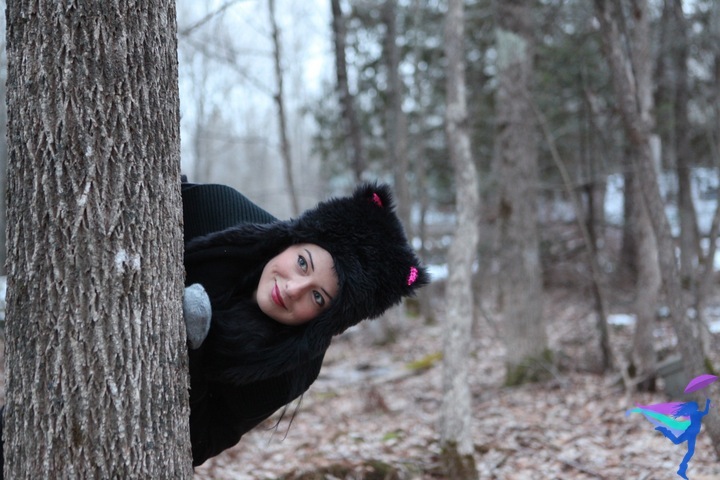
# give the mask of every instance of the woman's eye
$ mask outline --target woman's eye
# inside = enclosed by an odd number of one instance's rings
[[[318,292],[317,291],[313,291],[314,298],[316,303],[321,307],[324,306],[325,302],[325,300],[323,296]]]
[[[307,269],[307,262],[303,256],[299,256],[298,259],[298,264],[303,271],[306,271]]]

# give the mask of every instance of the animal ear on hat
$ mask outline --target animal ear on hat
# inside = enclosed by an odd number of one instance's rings
[[[408,271],[407,284],[407,286],[411,286],[417,281],[420,276],[419,271],[417,267],[413,265],[411,265]]]
[[[373,193],[373,198],[372,196],[373,204],[374,202],[377,206],[382,208],[383,206],[383,205],[382,201],[377,193]]]
[[[390,212],[394,211],[395,206],[389,186],[384,184],[368,183],[360,186],[355,190],[354,198],[359,199],[365,199],[370,201],[374,206],[388,210]]]

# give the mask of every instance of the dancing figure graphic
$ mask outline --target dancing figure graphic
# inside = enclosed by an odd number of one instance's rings
[[[655,426],[655,430],[659,431],[676,445],[687,442],[687,452],[680,464],[677,474],[684,479],[688,480],[687,473],[688,464],[695,451],[696,440],[701,428],[702,418],[709,413],[712,401],[708,398],[705,403],[705,408],[701,411],[697,403],[693,401],[685,402],[671,402],[648,405],[638,405],[634,408],[627,411],[626,415],[636,412],[641,413]],[[717,376],[703,375],[692,380],[685,389],[686,394],[703,388],[716,380]]]

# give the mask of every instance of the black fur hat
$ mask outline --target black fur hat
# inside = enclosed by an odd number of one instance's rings
[[[269,377],[288,370],[298,363],[325,353],[332,337],[365,319],[375,318],[429,282],[429,275],[408,242],[401,223],[395,212],[395,206],[390,188],[384,184],[367,183],[357,187],[351,196],[334,198],[323,202],[294,219],[266,224],[244,224],[190,242],[186,248],[186,268],[206,268],[203,278],[217,284],[203,283],[212,299],[221,291],[236,283],[237,272],[257,263],[253,268],[262,268],[265,263],[291,245],[303,243],[313,243],[327,250],[332,256],[339,283],[338,293],[328,309],[290,335],[278,335],[278,341],[262,348],[248,347],[252,351],[242,352],[243,348],[229,345],[223,349],[232,357],[223,362],[226,374],[236,381],[245,382]],[[213,325],[219,324],[221,313],[213,302]],[[243,328],[235,318],[226,320],[234,328]],[[237,316],[240,309],[228,305],[225,310]],[[248,338],[247,332],[235,334],[240,344],[240,337]]]
[[[407,296],[412,296],[417,288],[428,283],[429,276],[406,239],[403,227],[396,214],[391,191],[387,185],[365,184],[358,187],[352,196],[331,199],[306,212],[291,223],[295,243],[313,243],[322,247],[332,255],[339,282],[339,293],[327,315],[332,318],[319,318],[315,323],[328,322],[327,329],[329,334],[336,335],[364,319],[375,318]]]

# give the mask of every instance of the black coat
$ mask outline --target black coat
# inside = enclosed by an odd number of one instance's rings
[[[278,339],[290,342],[303,328],[281,326],[266,317],[247,298],[257,284],[260,271],[269,258],[258,258],[256,254],[226,256],[191,254],[191,248],[186,254],[186,286],[195,283],[203,284],[210,297],[213,310],[213,317],[208,337],[199,349],[189,351],[191,383],[190,398],[190,427],[194,467],[237,444],[243,435],[264,421],[276,411],[302,395],[317,378],[322,364],[324,353],[306,358],[299,358],[293,368],[283,370],[276,374],[265,373],[256,378],[231,376],[225,375],[228,359],[222,353],[242,352],[250,359],[266,345],[276,343]],[[183,184],[184,230],[186,247],[205,235],[244,223],[262,224],[276,221],[273,217],[233,189],[219,185],[201,185]],[[230,357],[233,362],[241,362],[243,357]]]

